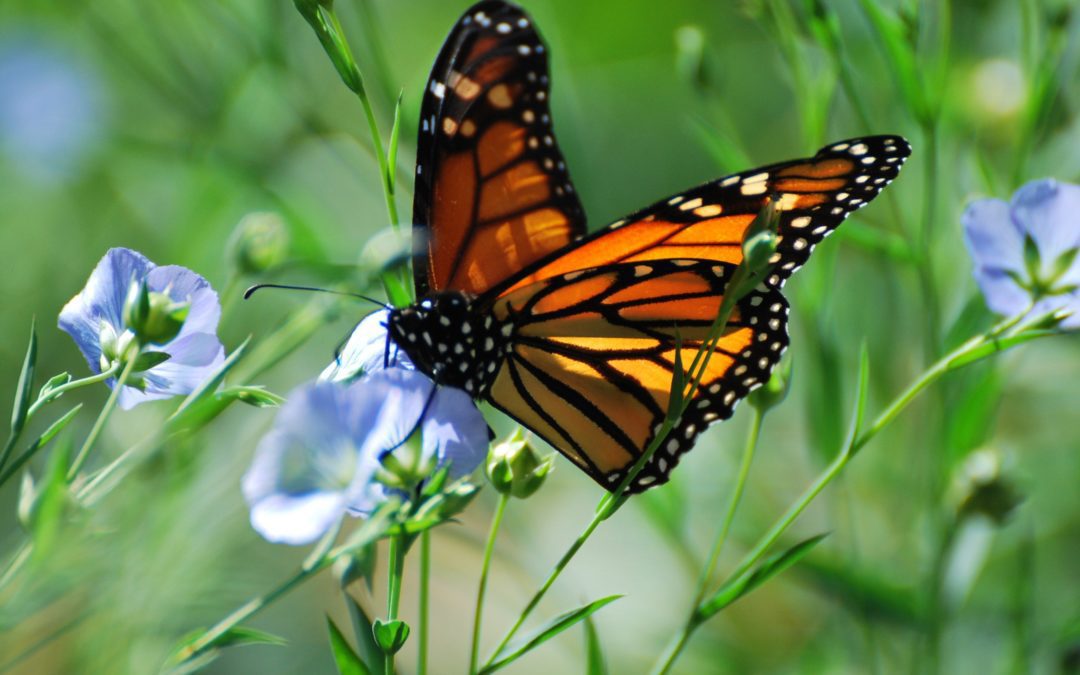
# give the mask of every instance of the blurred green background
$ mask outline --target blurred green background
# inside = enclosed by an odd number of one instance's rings
[[[902,133],[915,153],[890,192],[845,225],[790,284],[794,393],[767,421],[725,570],[819,472],[843,439],[861,341],[867,340],[872,367],[871,410],[894,397],[934,354],[987,324],[961,237],[959,213],[976,196],[1007,197],[1022,181],[1047,176],[1080,183],[1080,20],[1065,1],[881,2],[920,47],[918,67],[942,113],[933,127],[938,153],[927,153],[928,127],[913,114],[881,40],[857,2],[830,2],[847,68],[843,76],[814,34],[814,2],[609,1],[534,0],[524,2],[551,48],[553,116],[562,148],[594,228],[671,193],[729,172],[811,153],[827,141],[868,133]],[[237,303],[243,283],[230,270],[225,245],[238,222],[253,212],[274,212],[289,228],[291,262],[272,278],[322,284],[353,280],[364,242],[387,225],[378,173],[362,113],[291,2],[237,0],[42,2],[11,0],[0,7],[0,298],[0,409],[8,410],[32,316],[39,322],[40,372],[86,374],[86,364],[54,318],[109,246],[137,248],[159,264],[181,264],[204,274],[225,296],[225,348],[268,335],[311,300],[281,292]],[[1078,672],[1080,665],[1080,348],[1072,337],[1038,342],[954,377],[875,441],[800,521],[790,538],[832,532],[806,562],[725,612],[697,634],[677,673],[924,673],[936,638],[944,673]],[[155,457],[108,498],[32,584],[0,608],[0,663],[19,673],[154,673],[176,640],[288,576],[305,552],[264,542],[250,529],[238,481],[274,411],[235,406],[203,432]],[[686,614],[702,558],[723,513],[748,414],[743,411],[703,437],[668,486],[639,499],[602,527],[541,607],[542,616],[613,592],[628,596],[595,617],[612,673],[643,672]],[[445,34],[468,3],[442,0],[338,0],[337,7],[365,74],[385,135],[398,89],[404,90],[399,207],[407,221],[419,94]],[[486,617],[489,642],[514,618],[550,567],[592,514],[599,489],[560,458],[553,479],[534,499],[512,504],[499,544]],[[484,493],[458,523],[434,531],[432,673],[463,671],[481,549],[495,495]],[[209,667],[211,673],[331,673],[323,613],[348,621],[334,579],[326,574],[261,615],[252,625],[287,637],[289,646],[237,648]],[[318,374],[365,307],[324,304],[325,324],[282,361],[250,381],[283,393]],[[1001,479],[1024,500],[1001,524],[972,518],[945,549],[941,544],[974,463],[998,460]],[[99,462],[137,443],[173,409],[162,402],[115,415],[99,448]],[[513,673],[583,671],[584,635],[567,633],[515,665]],[[96,388],[71,397],[89,404],[74,429],[84,435],[107,393]],[[932,275],[920,274],[912,234],[925,222]],[[0,522],[4,559],[23,536],[13,514]],[[0,492],[0,513],[15,514],[15,482]],[[408,578],[402,607],[406,619],[415,617],[415,585]],[[353,590],[377,613],[384,601],[358,585]],[[406,647],[400,669],[411,672],[416,654]]]

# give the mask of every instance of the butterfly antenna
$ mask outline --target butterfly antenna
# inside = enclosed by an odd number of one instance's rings
[[[249,287],[244,293],[243,297],[245,300],[251,297],[256,291],[269,288],[288,290],[295,290],[311,292],[318,292],[360,299],[370,302],[386,309],[392,309],[391,305],[365,295],[356,293],[306,286],[268,283],[261,283]]]

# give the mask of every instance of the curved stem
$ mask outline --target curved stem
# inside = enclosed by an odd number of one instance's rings
[[[108,419],[115,408],[121,391],[133,371],[137,358],[132,356],[125,364],[113,387],[109,397],[73,462],[66,477],[69,483],[75,479],[88,457],[97,439],[100,435]]]
[[[45,405],[55,400],[65,393],[79,388],[105,381],[115,376],[120,370],[122,364],[118,363],[101,373],[69,382],[51,390],[44,396],[40,397],[28,408],[24,423],[17,431],[12,432],[0,454],[0,467],[5,467],[7,461],[21,437],[22,433],[30,419]],[[5,473],[0,483],[5,482],[17,467],[8,467],[8,473]]]
[[[506,507],[510,498],[509,494],[501,493],[491,523],[484,551],[474,616],[470,656],[469,674],[476,673],[479,653],[479,644],[481,629],[483,604],[494,546],[498,531],[502,521]]]
[[[755,406],[737,477],[734,484],[727,511],[706,563],[701,572],[697,590],[687,619],[666,650],[658,668],[654,668],[653,672],[662,675],[668,673],[681,653],[699,622],[698,609],[704,599],[724,545],[744,490],[749,471],[760,434],[764,412]]]
[[[32,404],[27,413],[27,420],[45,405],[55,400],[65,393],[86,386],[103,382],[117,375],[121,370],[123,364],[117,363],[111,367],[99,374],[72,381],[51,390],[44,396],[40,398]]]

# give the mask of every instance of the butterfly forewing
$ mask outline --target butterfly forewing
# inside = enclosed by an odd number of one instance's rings
[[[539,259],[567,245],[585,231],[585,219],[554,138],[549,109],[548,66],[546,48],[528,16],[518,8],[503,2],[481,2],[466,12],[450,34],[433,68],[422,103],[414,207],[414,227],[427,258],[416,262],[415,275],[418,296],[431,291],[454,290],[480,294],[511,277]]]
[[[492,403],[532,429],[606,488],[613,488],[653,440],[667,414],[674,372],[678,358],[687,369],[707,337],[735,265],[684,259],[653,262],[619,263],[546,279],[502,296],[492,308],[497,321],[513,320],[512,348],[487,393]],[[737,402],[766,379],[787,344],[786,327],[787,304],[777,289],[762,288],[741,300],[709,361],[687,411],[631,486],[633,492],[663,482],[700,431],[714,421],[730,417]]]
[[[684,258],[695,258],[737,264],[742,260],[741,244],[747,228],[769,199],[776,199],[780,211],[779,240],[770,284],[778,287],[807,260],[812,249],[853,211],[867,204],[895,177],[911,150],[907,142],[898,136],[873,136],[835,143],[820,150],[814,157],[766,166],[716,180],[654,204],[591,235],[567,249],[545,258],[495,290],[505,293],[554,276],[604,264]]]

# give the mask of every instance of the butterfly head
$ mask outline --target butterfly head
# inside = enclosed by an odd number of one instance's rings
[[[474,397],[479,397],[488,389],[501,359],[506,342],[505,331],[495,324],[489,315],[481,315],[475,309],[469,297],[461,293],[449,292],[434,294],[408,307],[392,310],[388,322],[389,335],[399,347],[405,351],[418,369],[440,384],[460,388]]]

